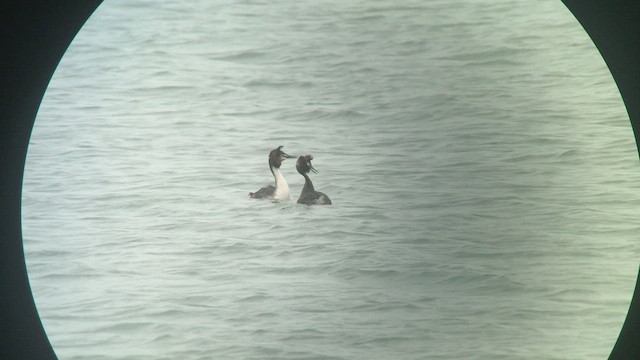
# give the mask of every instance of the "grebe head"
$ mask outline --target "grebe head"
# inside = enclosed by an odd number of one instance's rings
[[[287,154],[283,151],[282,150],[283,146],[280,146],[275,149],[272,150],[269,155],[269,162],[270,166],[272,166],[276,168],[280,168],[282,162],[288,158],[292,158],[293,156]]]
[[[301,174],[306,174],[310,171],[317,173],[317,170],[312,166],[311,161],[314,158],[310,155],[306,155],[304,156],[300,156],[297,161],[296,166],[297,171]]]

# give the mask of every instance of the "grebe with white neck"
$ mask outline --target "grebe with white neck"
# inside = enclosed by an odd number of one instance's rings
[[[315,191],[313,184],[310,178],[307,174],[311,171],[317,174],[317,170],[312,166],[311,161],[314,158],[310,155],[303,156],[300,156],[297,161],[296,166],[297,171],[305,178],[305,183],[297,202],[298,203],[308,205],[331,205],[332,203],[329,197],[325,194],[321,192]]]
[[[272,199],[276,201],[284,201],[290,199],[290,194],[289,187],[280,170],[282,162],[288,158],[293,158],[282,150],[283,146],[279,146],[271,151],[268,157],[268,161],[270,168],[275,180],[275,186],[269,185],[260,189],[256,192],[249,193],[249,197],[255,199]]]

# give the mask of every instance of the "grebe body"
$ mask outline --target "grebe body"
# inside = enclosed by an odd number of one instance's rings
[[[289,187],[280,170],[283,161],[293,157],[282,151],[283,146],[279,146],[278,148],[272,150],[269,155],[268,159],[269,166],[275,181],[275,186],[271,185],[266,186],[258,190],[259,191],[249,193],[249,197],[253,199],[271,199],[277,201],[285,201],[290,199],[290,192]]]
[[[297,161],[296,166],[297,171],[304,177],[305,183],[297,202],[298,203],[308,205],[331,205],[332,203],[331,199],[325,194],[315,190],[312,182],[308,174],[310,171],[316,173],[318,171],[312,166],[311,161],[314,158],[310,155],[306,155],[304,156],[300,156]]]

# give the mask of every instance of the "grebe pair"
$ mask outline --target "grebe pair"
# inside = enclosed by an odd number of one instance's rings
[[[282,151],[283,145],[277,148],[272,150],[269,155],[269,166],[275,180],[275,188],[272,184],[262,188],[256,192],[249,193],[249,198],[260,199],[272,199],[276,201],[283,201],[289,199],[290,195],[289,191],[289,187],[280,170],[283,161],[293,157]],[[307,174],[311,171],[317,174],[317,170],[311,165],[312,155],[305,155],[298,158],[296,165],[296,169],[305,179],[305,183],[297,202],[298,203],[308,205],[328,205],[332,204],[330,198],[324,193],[315,191],[312,181]]]

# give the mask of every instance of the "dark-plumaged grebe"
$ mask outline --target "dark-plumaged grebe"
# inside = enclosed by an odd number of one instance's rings
[[[332,203],[329,197],[325,194],[321,192],[315,191],[312,181],[307,174],[311,171],[317,174],[317,170],[312,166],[311,161],[313,158],[310,154],[305,156],[300,156],[297,161],[296,166],[297,171],[305,178],[305,183],[297,203],[308,205],[331,205]]]
[[[292,158],[294,156],[291,156],[282,151],[283,146],[279,146],[271,151],[268,158],[270,168],[275,180],[275,186],[271,185],[262,188],[256,192],[249,193],[249,197],[255,199],[272,199],[276,201],[281,201],[288,200],[290,197],[289,187],[280,170],[282,162],[288,158]]]

